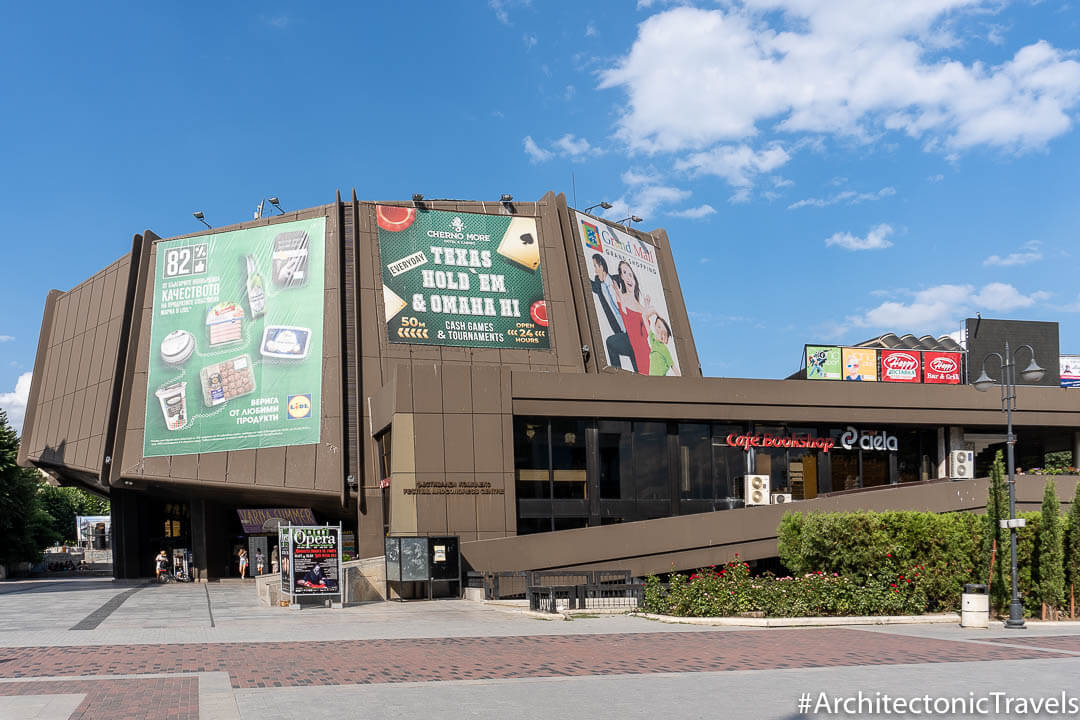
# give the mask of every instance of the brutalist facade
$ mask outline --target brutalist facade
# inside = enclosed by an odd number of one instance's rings
[[[345,523],[360,557],[380,555],[385,535],[458,535],[474,569],[612,566],[646,572],[726,560],[739,543],[765,557],[778,508],[745,508],[744,475],[768,477],[768,499],[820,507],[949,505],[955,493],[942,492],[951,450],[981,451],[979,466],[1002,438],[998,399],[963,386],[703,378],[667,235],[616,226],[568,207],[564,196],[549,193],[536,202],[364,202],[355,199],[178,238],[160,239],[150,230],[134,237],[131,252],[68,292],[51,291],[46,302],[19,460],[69,482],[107,493],[112,500],[116,576],[148,576],[158,549],[189,549],[204,579],[236,574],[236,551],[271,532],[275,518]],[[1020,388],[1017,417],[1022,456],[1075,448],[1080,406],[1068,389]]]

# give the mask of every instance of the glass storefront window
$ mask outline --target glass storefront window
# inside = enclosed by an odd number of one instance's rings
[[[680,498],[706,500],[714,498],[714,483],[711,453],[712,452],[710,427],[706,424],[679,424],[678,429],[679,459],[679,488]]]
[[[666,500],[670,498],[668,443],[667,422],[633,422],[633,444],[634,474],[636,482],[638,500]]]
[[[633,480],[632,445],[631,424],[626,421],[610,421],[600,420],[598,426],[599,494],[601,499],[618,500],[633,500],[635,496]]]
[[[587,498],[586,481],[586,422],[582,420],[552,419],[550,425],[554,499],[583,499]]]
[[[546,418],[518,418],[515,422],[515,466],[517,478],[517,498],[522,499],[551,499],[551,487],[549,466],[548,422]]]

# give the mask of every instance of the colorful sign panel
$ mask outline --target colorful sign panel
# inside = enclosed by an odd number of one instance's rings
[[[1080,355],[1061,355],[1059,359],[1060,367],[1060,387],[1080,387]]]
[[[293,595],[322,595],[339,593],[340,565],[341,558],[340,547],[340,528],[329,526],[293,526],[287,529],[291,536],[290,553],[292,558],[289,563]]]
[[[806,365],[806,380],[839,380],[842,376],[842,356],[840,347],[828,346],[817,346],[809,345],[805,347]]]
[[[292,566],[291,559],[292,555],[290,527],[286,526],[279,526],[278,532],[279,540],[277,548],[279,556],[281,592],[284,595],[290,595],[292,587]]]
[[[955,352],[937,352],[925,351],[923,355],[923,382],[931,384],[958,384],[962,383],[961,372],[961,353]]]
[[[325,217],[157,243],[143,451],[144,457],[178,455],[318,443],[320,438]]]
[[[888,382],[898,382],[919,383],[921,379],[921,351],[907,350],[881,350],[881,380]]]
[[[843,380],[848,381],[878,381],[878,374],[876,350],[871,348],[846,348],[842,348],[843,371]]]
[[[396,343],[484,348],[550,349],[549,320],[544,293],[537,226],[534,218],[484,214],[448,212],[382,205],[376,206],[386,327],[389,341]]]
[[[575,211],[587,273],[604,347],[603,357],[607,366],[628,370],[642,375],[665,376],[680,376],[681,372],[655,247],[632,235],[582,213]]]

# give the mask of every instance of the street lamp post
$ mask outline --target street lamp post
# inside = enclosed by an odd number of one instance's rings
[[[1007,413],[1007,459],[1009,502],[1009,519],[1004,523],[1010,531],[1011,575],[1011,597],[1009,617],[1004,626],[1010,629],[1022,629],[1026,627],[1018,591],[1017,546],[1017,529],[1020,525],[1016,518],[1015,497],[1015,462],[1014,449],[1016,438],[1013,432],[1012,412],[1015,408],[1016,398],[1016,352],[1027,347],[1031,355],[1031,361],[1027,368],[1020,373],[1020,378],[1029,382],[1036,383],[1041,380],[1045,372],[1036,362],[1034,350],[1031,345],[1021,345],[1014,353],[1010,353],[1008,341],[1005,341],[1004,355],[994,352],[990,353],[984,357],[980,376],[973,383],[977,391],[985,392],[995,385],[1000,385],[1002,410]],[[996,381],[986,373],[986,361],[995,356],[999,362],[1001,373],[1000,381]]]

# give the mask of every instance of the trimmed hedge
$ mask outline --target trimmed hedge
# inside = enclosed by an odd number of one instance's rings
[[[958,609],[964,583],[977,581],[985,584],[987,574],[980,569],[988,565],[989,557],[983,562],[981,548],[986,525],[982,517],[967,513],[937,513],[906,511],[889,512],[813,513],[787,513],[778,527],[779,557],[796,576],[821,571],[829,575],[834,573],[860,583],[875,583],[892,563],[903,568],[922,566],[925,570],[919,584],[927,599],[929,611],[946,611]]]

